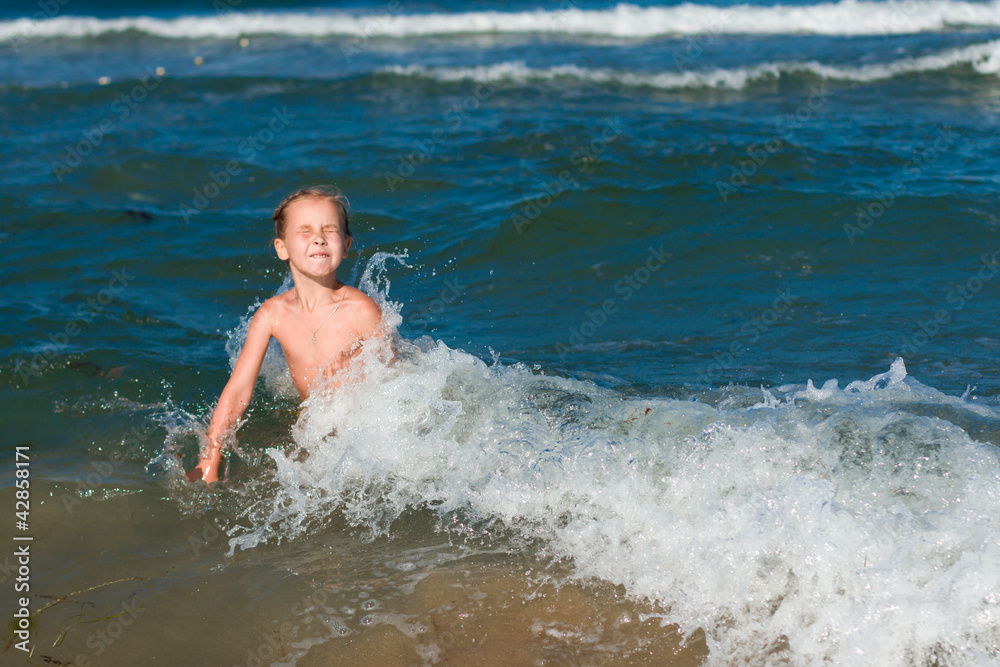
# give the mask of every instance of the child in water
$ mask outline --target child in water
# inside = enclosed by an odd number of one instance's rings
[[[336,275],[337,268],[348,255],[351,243],[346,199],[338,189],[320,186],[297,191],[285,199],[274,212],[275,231],[274,246],[279,259],[287,261],[294,281],[294,288],[267,300],[254,314],[243,346],[229,380],[221,394],[207,433],[208,443],[197,466],[187,473],[191,481],[215,482],[218,478],[223,436],[239,422],[248,407],[271,337],[277,339],[285,355],[294,385],[304,401],[317,377],[329,377],[348,365],[361,348],[361,342],[379,333],[382,313],[378,305],[364,293],[339,281]]]

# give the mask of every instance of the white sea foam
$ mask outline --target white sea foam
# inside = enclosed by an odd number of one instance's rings
[[[544,375],[524,367],[493,364],[425,337],[412,343],[401,340],[395,365],[379,363],[375,340],[364,351],[365,364],[343,391],[313,393],[293,431],[293,445],[268,451],[274,467],[270,515],[253,530],[231,540],[233,548],[249,548],[273,538],[295,538],[339,509],[353,522],[381,534],[409,507],[431,507],[445,516],[462,516],[466,525],[498,521],[571,561],[580,578],[599,577],[660,605],[660,617],[690,632],[700,627],[707,633],[712,665],[755,663],[772,648],[791,664],[905,665],[944,662],[950,665],[996,664],[1000,642],[1000,459],[996,445],[977,442],[955,423],[929,414],[943,411],[996,421],[998,412],[938,392],[908,377],[901,361],[868,381],[775,388],[777,394],[750,409],[658,398],[628,399],[588,382]],[[398,306],[381,299],[396,323]],[[370,270],[362,281],[376,297]]]
[[[582,67],[569,65],[540,68],[529,67],[523,62],[507,62],[476,67],[428,67],[419,65],[393,66],[383,69],[383,73],[406,77],[425,78],[449,82],[471,80],[493,83],[507,82],[517,84],[563,80],[583,83],[664,89],[714,88],[740,90],[756,82],[777,79],[788,75],[807,74],[827,80],[874,82],[917,73],[941,71],[966,64],[982,75],[1000,75],[1000,39],[923,56],[904,58],[894,61],[853,67],[825,64],[814,61],[800,61],[769,63],[729,69],[695,70],[647,73]]]
[[[39,20],[28,18],[0,22],[0,41],[39,37],[61,37],[82,38],[131,31],[172,39],[226,39],[263,34],[315,37],[335,36],[400,38],[428,36],[491,34],[537,34],[598,36],[628,39],[670,35],[727,34],[788,34],[867,35],[897,34],[1000,27],[1000,3],[947,0],[884,2],[846,0],[836,3],[790,5],[721,7],[689,3],[668,7],[642,7],[625,3],[599,10],[568,9],[513,12],[482,11],[478,12],[411,14],[384,12],[366,16],[340,12],[231,12],[227,14],[164,18],[144,16],[109,18],[62,16]]]

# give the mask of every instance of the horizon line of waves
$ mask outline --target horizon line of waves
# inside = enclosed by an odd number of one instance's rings
[[[184,15],[172,17],[132,16],[105,18],[90,16],[57,16],[41,19],[26,17],[0,22],[0,43],[36,38],[86,38],[133,31],[167,39],[227,39],[256,35],[283,35],[312,38],[330,37],[381,38],[393,39],[432,36],[499,34],[531,34],[638,39],[675,35],[757,34],[763,35],[804,34],[852,36],[906,34],[1000,27],[1000,0],[985,3],[944,0],[928,0],[902,3],[844,0],[836,3],[725,7],[688,3],[667,7],[643,7],[623,2],[607,9],[571,9],[510,12],[491,11],[413,14],[385,12],[364,15],[341,12],[254,11],[209,15]]]
[[[816,61],[800,61],[765,63],[740,68],[665,72],[641,72],[563,65],[541,68],[530,67],[521,60],[474,67],[429,67],[421,65],[392,66],[381,69],[378,73],[402,77],[430,79],[446,83],[469,81],[522,85],[534,83],[563,82],[672,90],[707,88],[741,90],[760,82],[804,75],[830,81],[869,83],[910,75],[940,72],[957,67],[967,66],[980,75],[1000,76],[1000,39],[934,54],[854,67],[824,64]]]
[[[328,80],[364,82],[370,76],[389,76],[427,80],[446,84],[473,81],[482,83],[519,85],[561,83],[669,90],[700,89],[743,90],[755,84],[787,78],[810,77],[825,81],[871,83],[905,76],[943,72],[964,66],[981,76],[1000,76],[1000,38],[919,56],[907,57],[892,61],[855,66],[826,64],[815,60],[767,62],[742,67],[668,71],[638,71],[608,68],[591,68],[574,65],[556,65],[545,67],[533,67],[520,60],[469,67],[428,66],[416,64],[387,66],[365,72],[343,73],[323,79]],[[292,81],[316,81],[314,77],[305,78],[289,77],[278,78],[271,74],[256,76],[223,76],[212,79],[199,77],[190,81],[237,81],[244,85],[263,81],[274,87]],[[116,79],[115,85],[122,86],[141,81],[141,77]],[[0,85],[0,90],[30,88],[25,83]],[[50,88],[64,88],[54,84]]]

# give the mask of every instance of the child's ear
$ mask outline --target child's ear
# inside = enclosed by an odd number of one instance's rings
[[[280,260],[286,261],[289,259],[289,255],[282,239],[274,239],[274,247],[277,255]]]
[[[353,240],[351,237],[347,237],[346,240],[345,245],[344,256],[345,260],[348,257],[351,245]]]

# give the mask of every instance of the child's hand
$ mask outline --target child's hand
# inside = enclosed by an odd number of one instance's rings
[[[186,473],[190,482],[196,482],[200,480],[204,480],[208,483],[213,481],[217,481],[217,475],[213,475],[216,479],[209,479],[207,462],[203,462]]]
[[[192,482],[203,480],[207,483],[212,483],[218,481],[218,471],[221,460],[221,447],[218,443],[208,437],[203,444],[202,456],[197,466],[187,472],[187,478]]]

